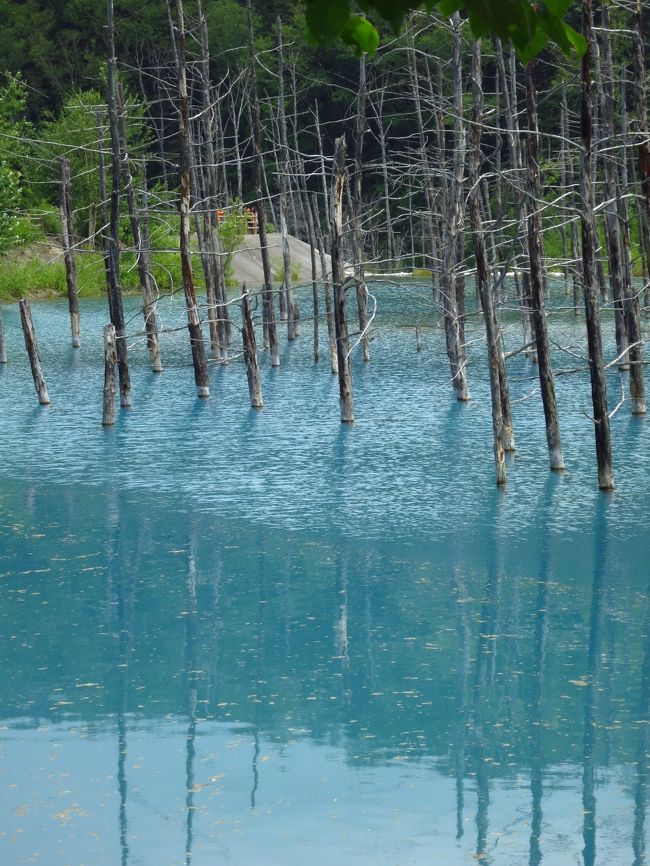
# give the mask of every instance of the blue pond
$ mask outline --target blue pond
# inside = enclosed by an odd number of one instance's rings
[[[355,426],[339,424],[337,383],[324,360],[314,365],[306,313],[301,340],[284,347],[280,370],[263,369],[264,411],[250,411],[242,359],[211,371],[211,399],[197,401],[179,300],[162,303],[164,374],[149,372],[135,301],[128,302],[134,404],[109,431],[101,428],[103,302],[82,302],[82,350],[69,349],[66,304],[43,302],[32,306],[52,406],[37,406],[15,306],[4,307],[10,363],[0,373],[0,863],[52,866],[213,866],[406,866],[410,864],[640,865],[646,862],[650,718],[649,427],[623,405],[613,418],[617,491],[610,497],[597,491],[588,380],[582,366],[583,325],[557,312],[550,318],[555,339],[573,353],[556,352],[558,398],[567,472],[548,473],[542,411],[532,364],[522,353],[509,360],[517,447],[504,492],[494,486],[488,384],[480,320],[469,322],[471,403],[453,401],[442,329],[431,320],[428,287],[414,283],[405,288],[377,285],[378,311],[370,365],[354,360]],[[616,404],[626,383],[610,370],[610,403]],[[506,338],[511,349],[522,341],[513,317]],[[423,323],[423,352],[415,353],[414,322]]]

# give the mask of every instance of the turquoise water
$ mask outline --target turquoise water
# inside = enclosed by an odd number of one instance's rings
[[[0,664],[0,864],[175,866],[181,864],[400,866],[407,864],[645,864],[650,666],[648,491],[650,440],[647,421],[630,417],[625,404],[613,419],[617,492],[607,497],[596,489],[587,379],[583,372],[557,378],[567,473],[548,474],[541,408],[537,396],[515,403],[516,451],[504,493],[494,489],[487,381],[479,323],[469,325],[472,402],[463,407],[451,399],[442,330],[430,326],[426,288],[413,285],[405,294],[377,286],[379,310],[370,366],[354,360],[357,423],[352,430],[339,425],[337,385],[325,362],[313,365],[309,334],[283,351],[281,370],[263,369],[264,412],[250,411],[242,361],[212,371],[212,398],[196,401],[184,331],[165,335],[163,375],[150,374],[141,337],[131,341],[134,405],[111,430],[101,430],[101,328],[107,313],[100,301],[82,304],[82,351],[69,349],[66,305],[42,302],[33,309],[52,406],[37,406],[14,306],[4,308],[11,362],[0,374]],[[510,361],[513,396],[524,399],[535,386],[534,369],[521,354]],[[583,327],[558,316],[552,323],[559,342],[579,353]],[[174,300],[162,306],[163,320],[172,329],[181,319]],[[423,352],[415,353],[414,322],[425,323]],[[557,368],[576,368],[576,357],[557,353]],[[618,374],[611,372],[612,403],[621,394]]]

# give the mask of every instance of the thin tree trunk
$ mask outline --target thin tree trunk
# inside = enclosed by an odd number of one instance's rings
[[[481,43],[478,39],[474,44],[472,60],[473,96],[472,121],[468,159],[468,176],[470,191],[468,203],[471,226],[473,233],[478,283],[485,323],[488,353],[492,412],[493,440],[497,485],[504,485],[506,481],[503,426],[504,426],[501,396],[500,369],[498,359],[500,352],[500,337],[494,308],[492,288],[490,284],[489,269],[483,234],[480,210],[480,194],[479,179],[481,156],[480,142],[483,117],[483,100],[481,58]]]
[[[102,426],[111,426],[115,424],[116,417],[115,396],[116,392],[115,383],[115,375],[117,360],[115,327],[111,324],[107,324],[104,329],[104,358],[105,362],[104,373]]]
[[[332,218],[331,223],[331,241],[332,279],[334,294],[334,311],[336,335],[341,423],[354,423],[354,413],[349,340],[345,307],[346,284],[343,253],[343,206],[344,188],[346,181],[346,139],[342,137],[335,140],[334,167],[332,178],[331,207]]]
[[[609,151],[602,154],[605,178],[605,195],[607,202],[605,212],[610,286],[614,304],[617,353],[620,359],[619,366],[623,369],[629,369],[627,352],[628,342],[625,309],[625,299],[628,293],[625,286],[621,236],[617,205],[618,191],[617,169],[615,160]],[[604,51],[604,76],[599,75],[600,93],[600,115],[601,127],[610,149],[613,145],[615,134],[615,102],[613,90],[613,66],[611,44],[607,28],[609,25],[607,3],[602,3],[602,35]],[[600,68],[600,54],[597,50],[597,42],[594,40],[594,62]]]
[[[329,230],[331,219],[329,193],[325,163],[321,130],[318,105],[318,101],[316,99],[314,112],[315,122],[315,129],[317,137],[318,147],[318,155],[323,191],[324,212],[325,216],[325,223]]]
[[[291,260],[288,235],[288,207],[290,164],[289,148],[288,144],[284,87],[284,58],[281,19],[278,15],[277,22],[278,46],[278,116],[280,147],[279,176],[280,200],[280,227],[283,261],[283,290],[287,308],[287,338],[290,342],[296,338],[295,325],[295,316],[291,269]]]
[[[261,409],[263,405],[259,363],[257,352],[255,332],[250,307],[250,296],[245,282],[242,286],[242,333],[244,357],[246,368],[251,407]]]
[[[61,225],[64,253],[69,312],[71,327],[71,343],[74,348],[78,348],[80,344],[80,325],[76,265],[72,239],[73,234],[71,196],[70,187],[70,170],[69,161],[64,157],[60,157],[60,203]]]
[[[565,84],[563,81],[561,95],[561,131],[563,142],[562,146],[567,149],[565,164],[566,170],[566,181],[567,187],[570,191],[569,203],[572,211],[576,208],[576,195],[574,189],[575,181],[572,152],[568,150],[571,139],[568,107]],[[572,215],[570,225],[571,257],[571,269],[572,293],[574,316],[578,317],[581,274],[581,256],[579,247],[577,215]]]
[[[8,361],[7,355],[5,338],[4,325],[2,314],[2,309],[0,305],[0,364],[6,364]]]
[[[545,419],[550,468],[554,470],[564,470],[564,460],[562,450],[547,323],[544,305],[544,290],[540,244],[541,228],[539,216],[539,209],[541,198],[538,157],[539,132],[538,127],[536,86],[534,80],[534,71],[535,61],[526,65],[526,80],[528,132],[528,241],[532,314],[537,352],[539,379]]]
[[[178,30],[178,84],[181,150],[180,155],[180,250],[184,292],[197,396],[204,398],[209,397],[209,378],[204,341],[194,282],[191,258],[190,233],[190,134],[187,100],[187,86],[185,48],[185,24],[182,0],[177,0]]]
[[[328,341],[330,353],[330,366],[332,375],[338,375],[338,365],[336,331],[330,287],[330,281],[326,261],[324,243],[320,223],[318,219],[318,207],[316,198],[314,193],[311,203],[314,216],[314,227],[320,260],[326,311],[326,315],[328,335]]]
[[[359,326],[364,361],[370,361],[368,331],[367,305],[368,295],[365,279],[364,252],[364,234],[362,220],[363,153],[366,124],[367,85],[366,80],[366,59],[364,54],[359,60],[359,80],[356,110],[355,145],[355,154],[352,197],[353,254]]]
[[[216,302],[217,333],[218,343],[217,352],[223,364],[228,362],[228,345],[230,341],[230,324],[225,281],[222,262],[217,213],[218,195],[217,168],[214,145],[215,132],[214,111],[210,96],[210,65],[209,42],[207,22],[200,0],[197,0],[197,10],[199,15],[202,81],[202,121],[206,164],[204,168],[207,190],[206,200],[207,212],[207,253],[211,262],[211,272],[214,282],[213,294]]]
[[[641,327],[639,294],[635,291],[634,282],[629,210],[627,197],[622,194],[619,198],[619,214],[622,230],[626,277],[626,320],[628,324],[628,337],[630,345],[630,392],[633,414],[646,414],[647,410],[644,375],[642,334]],[[627,112],[625,102],[625,79],[622,81],[621,123],[623,150],[621,162],[621,185],[623,190],[628,190],[627,133]]]
[[[453,28],[454,108],[454,141],[453,174],[450,190],[446,234],[444,242],[442,283],[441,287],[444,315],[447,352],[449,358],[453,388],[459,401],[466,401],[470,399],[466,373],[466,362],[462,334],[461,315],[458,306],[456,279],[458,256],[458,240],[462,227],[462,192],[464,181],[464,168],[466,148],[466,132],[463,118],[462,87],[462,71],[460,57],[460,16],[456,12],[452,19]]]
[[[19,306],[22,326],[25,344],[29,359],[35,387],[40,405],[46,405],[50,403],[47,386],[42,372],[38,347],[36,336],[31,314],[29,302],[24,298],[19,301]]]
[[[112,324],[115,326],[120,390],[120,405],[125,408],[132,406],[131,388],[125,327],[120,280],[119,225],[120,209],[120,163],[119,130],[116,104],[117,66],[115,51],[115,36],[113,6],[113,0],[107,0],[108,63],[107,67],[108,89],[107,99],[112,155],[112,183],[110,217],[110,228],[107,247],[107,261],[109,282],[108,289],[109,312]]]
[[[264,275],[263,296],[263,312],[271,359],[271,366],[280,367],[280,360],[272,292],[272,275],[267,241],[265,204],[262,191],[263,175],[263,162],[260,109],[257,86],[256,59],[254,40],[252,12],[250,0],[246,0],[248,24],[248,41],[251,87],[251,103],[254,152],[254,167],[256,198],[256,205],[261,255]]]
[[[148,301],[144,306],[145,328],[149,337],[149,331],[156,334],[156,342],[153,346],[148,340],[153,372],[162,372],[162,362],[160,356],[160,324],[156,307],[158,292],[152,269],[152,255],[149,225],[149,203],[148,186],[145,160],[142,159],[140,168],[141,174],[140,205],[140,224],[141,254],[144,258],[147,275],[147,283],[149,288]]]
[[[162,372],[158,326],[155,310],[155,292],[152,285],[150,264],[147,251],[143,242],[140,218],[137,203],[133,177],[130,169],[126,137],[126,126],[122,93],[122,87],[118,87],[117,102],[119,114],[120,156],[121,170],[127,201],[137,263],[140,286],[143,302],[143,314],[148,348],[153,372]]]
[[[610,427],[607,403],[606,381],[603,360],[600,315],[594,264],[595,243],[592,204],[593,200],[591,167],[592,163],[591,39],[592,0],[582,0],[582,20],[583,34],[588,46],[582,60],[581,91],[581,217],[583,272],[583,287],[588,343],[589,361],[594,419],[599,488],[604,489],[614,489],[612,461]]]

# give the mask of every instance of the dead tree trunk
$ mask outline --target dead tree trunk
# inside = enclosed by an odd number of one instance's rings
[[[592,0],[582,0],[582,22],[583,34],[588,46],[582,60],[581,91],[581,216],[584,302],[588,342],[589,361],[594,419],[599,488],[608,490],[614,488],[610,427],[608,411],[605,373],[603,361],[601,328],[594,258],[595,252],[592,181],[592,127],[591,66]]]
[[[310,248],[310,255],[312,286],[313,323],[313,355],[315,363],[320,360],[319,337],[319,308],[318,285],[317,240],[315,223],[319,216],[313,212],[306,184],[304,163],[300,160],[298,166],[298,184],[307,226],[308,240]]]
[[[639,131],[639,163],[642,197],[640,204],[642,215],[640,223],[641,231],[641,243],[645,256],[646,264],[650,263],[650,145],[647,112],[646,74],[645,65],[641,0],[636,0],[634,7],[634,20],[633,33],[636,106],[637,120]],[[630,390],[632,401],[632,410],[634,414],[645,414],[647,410],[643,372],[643,352],[638,295],[631,284],[626,297],[626,307],[631,368],[630,379]]]
[[[318,104],[318,100],[315,100],[314,116],[315,120],[315,129],[318,145],[318,157],[323,190],[323,198],[325,219],[325,223],[328,231],[331,224],[331,219],[329,193],[322,138],[320,123]]]
[[[345,309],[346,283],[343,252],[343,201],[346,178],[346,139],[342,137],[335,140],[334,165],[332,179],[331,206],[332,219],[331,224],[331,241],[332,279],[334,294],[334,311],[336,335],[341,422],[346,423],[354,423],[354,416],[349,337]]]
[[[453,174],[449,197],[449,205],[443,255],[443,268],[441,289],[445,323],[446,344],[451,370],[452,384],[458,401],[466,401],[470,399],[466,373],[466,362],[462,334],[461,318],[458,303],[456,274],[458,257],[458,238],[462,228],[462,192],[464,181],[464,170],[466,147],[466,132],[463,118],[462,85],[462,68],[460,58],[460,19],[457,12],[453,18],[454,94],[454,141]]]
[[[255,331],[250,308],[250,296],[245,282],[242,286],[242,331],[243,349],[247,375],[251,407],[261,409],[263,405],[259,363],[257,352]]]
[[[570,132],[568,104],[566,93],[566,86],[563,81],[561,96],[561,124],[562,146],[567,149],[565,160],[566,187],[570,191],[569,202],[572,212],[576,206],[575,179],[573,164],[573,157],[569,147],[571,139]],[[571,259],[570,273],[571,271],[572,293],[574,315],[578,317],[581,274],[581,256],[579,246],[577,216],[572,213],[570,225]]]
[[[424,190],[426,213],[425,217],[429,237],[433,239],[435,234],[433,213],[435,196],[433,188],[432,175],[429,164],[427,142],[423,119],[418,74],[417,61],[413,36],[412,33],[408,52],[411,93],[414,105],[419,141],[419,151],[422,176],[422,185]],[[440,288],[440,276],[438,272],[438,262],[432,262],[432,288],[434,305],[438,305]],[[411,227],[411,240],[413,244],[413,231]]]
[[[8,362],[7,355],[5,337],[4,329],[4,325],[1,306],[0,307],[0,364],[5,364]]]
[[[481,45],[479,40],[474,43],[472,60],[473,96],[472,122],[468,158],[468,176],[470,191],[468,204],[471,227],[473,232],[478,284],[485,323],[489,363],[494,452],[497,485],[506,484],[505,456],[503,444],[504,438],[503,431],[504,423],[501,399],[500,367],[498,357],[501,351],[499,330],[494,307],[492,288],[490,284],[489,268],[483,233],[480,208],[480,191],[479,180],[481,157],[480,141],[483,116],[483,100],[481,58]]]
[[[158,291],[152,268],[152,256],[149,226],[149,199],[145,160],[141,160],[140,219],[141,252],[145,259],[149,290],[149,305],[145,304],[144,314],[145,318],[145,329],[149,323],[150,330],[156,334],[156,342],[153,346],[148,342],[153,372],[162,372],[162,362],[160,356],[160,326],[156,306]]]
[[[320,260],[324,294],[328,335],[328,341],[330,353],[330,366],[332,375],[338,375],[338,364],[336,331],[330,287],[330,276],[327,268],[324,244],[320,223],[318,216],[318,209],[317,202],[314,195],[311,203],[314,216],[314,227]]]
[[[523,255],[525,243],[524,236],[526,221],[526,203],[521,180],[522,172],[522,162],[519,147],[519,129],[517,117],[516,86],[516,66],[511,56],[510,79],[507,74],[502,44],[500,40],[494,40],[494,46],[501,85],[510,167],[513,179],[515,209],[517,220],[516,235],[516,253],[514,259],[515,281],[519,280],[518,269],[520,265],[520,254]],[[521,311],[524,343],[528,342],[528,333],[533,331],[530,310],[530,281],[528,271],[525,267],[521,277],[521,289],[518,293],[521,306]]]
[[[526,66],[526,98],[528,126],[528,140],[527,225],[532,315],[538,360],[538,372],[545,419],[550,468],[555,471],[565,469],[562,449],[546,316],[544,305],[544,290],[540,243],[541,229],[539,210],[541,198],[538,156],[539,136],[537,110],[537,100],[533,61]]]
[[[73,239],[74,234],[73,227],[70,182],[70,170],[69,161],[64,157],[60,157],[60,206],[61,224],[69,311],[71,327],[71,343],[74,348],[78,348],[80,344],[80,329],[79,308],[77,288],[77,278]]]
[[[628,293],[625,286],[621,236],[617,204],[620,190],[616,162],[611,152],[605,152],[602,156],[605,178],[605,196],[607,202],[605,212],[610,287],[614,303],[616,340],[619,365],[622,369],[628,369],[628,344],[625,308],[625,299]],[[604,51],[604,76],[600,76],[600,124],[605,138],[609,139],[609,147],[613,147],[615,132],[615,102],[613,88],[613,67],[611,43],[607,29],[609,25],[607,3],[602,3],[602,35]],[[600,56],[598,52],[594,59],[600,68]],[[597,49],[596,41],[593,47]]]
[[[647,406],[645,391],[642,335],[640,317],[640,302],[639,295],[634,289],[633,267],[628,199],[622,194],[619,198],[619,214],[622,230],[626,277],[626,320],[628,324],[628,338],[630,345],[630,393],[633,414],[646,414]],[[625,103],[625,78],[622,83],[621,122],[623,152],[621,160],[621,188],[628,191],[627,132],[627,111]],[[648,273],[644,269],[645,256],[642,256],[642,273]]]
[[[162,371],[158,325],[155,308],[155,292],[152,283],[149,253],[143,241],[140,218],[133,178],[129,163],[126,135],[126,125],[121,86],[118,90],[118,99],[120,146],[120,160],[125,194],[127,199],[131,229],[133,237],[141,292],[143,300],[143,312],[146,336],[152,370],[157,373]]]
[[[386,222],[387,262],[388,267],[392,270],[395,266],[397,256],[394,230],[393,229],[390,200],[387,149],[387,130],[384,126],[383,119],[383,114],[385,94],[385,90],[382,86],[379,90],[377,104],[371,103],[374,112],[377,125],[378,140],[380,145],[384,211],[384,217]]]
[[[272,367],[280,367],[280,360],[272,292],[272,275],[267,241],[265,203],[262,190],[263,176],[264,172],[260,112],[257,83],[256,60],[251,2],[246,0],[248,27],[248,42],[251,90],[251,108],[253,132],[255,186],[257,219],[259,228],[260,248],[264,275],[263,296],[263,309],[264,323],[268,339]]]
[[[210,62],[208,28],[207,23],[200,0],[197,0],[197,9],[199,14],[202,80],[201,94],[202,98],[202,121],[205,152],[205,163],[204,172],[206,179],[207,193],[206,197],[207,213],[208,245],[207,254],[211,261],[211,272],[214,284],[213,291],[216,302],[216,309],[218,344],[217,353],[223,363],[227,363],[230,338],[230,325],[226,286],[222,263],[217,212],[218,200],[217,168],[214,145],[215,133],[215,113],[210,94]]]
[[[22,326],[25,344],[29,359],[35,387],[40,405],[46,405],[50,403],[50,400],[45,380],[42,372],[38,347],[36,336],[31,314],[29,302],[24,298],[19,301],[19,306]]]
[[[203,398],[209,397],[209,378],[203,334],[197,301],[191,259],[190,232],[190,134],[187,100],[187,87],[185,45],[185,28],[183,4],[182,0],[177,0],[178,32],[178,79],[180,142],[181,146],[179,167],[180,171],[180,250],[187,318],[193,363],[195,383],[198,397]]]
[[[102,426],[111,426],[115,424],[116,417],[115,396],[116,392],[115,381],[115,375],[117,359],[115,327],[111,324],[107,324],[104,329],[104,358],[105,362],[104,377],[102,422]]]
[[[281,19],[278,15],[277,21],[278,43],[278,118],[280,145],[279,176],[280,202],[280,229],[282,246],[283,266],[283,291],[286,302],[287,312],[287,339],[292,342],[296,337],[294,301],[293,294],[291,268],[291,260],[288,235],[288,210],[290,163],[287,129],[284,87],[284,58]]]
[[[368,294],[365,279],[364,252],[364,234],[362,220],[362,211],[363,153],[366,124],[366,106],[367,98],[366,67],[365,54],[359,60],[359,84],[358,88],[355,136],[355,153],[352,198],[353,255],[360,337],[364,361],[370,361],[369,346],[367,308]]]
[[[130,378],[124,316],[120,280],[119,226],[120,208],[120,162],[119,131],[116,102],[117,70],[113,6],[113,0],[107,0],[108,63],[107,68],[108,90],[107,97],[109,122],[112,152],[112,183],[110,215],[110,228],[107,246],[108,290],[109,311],[112,324],[115,326],[120,390],[120,405],[128,409],[132,403]]]

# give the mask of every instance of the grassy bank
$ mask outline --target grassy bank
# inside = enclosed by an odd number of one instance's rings
[[[61,247],[51,237],[43,236],[22,248],[11,251],[7,256],[0,258],[0,302],[12,302],[21,298],[38,299],[65,297],[67,293],[65,269]],[[159,237],[152,255],[152,271],[161,294],[179,290],[182,286],[180,259],[178,253],[171,251],[177,243],[177,238]],[[78,290],[80,298],[96,298],[106,295],[106,281],[103,257],[98,250],[80,249],[76,256]],[[121,257],[121,282],[124,293],[139,292],[139,283],[136,259],[134,252],[124,252]],[[199,259],[196,255],[195,266],[198,284],[202,275]]]

